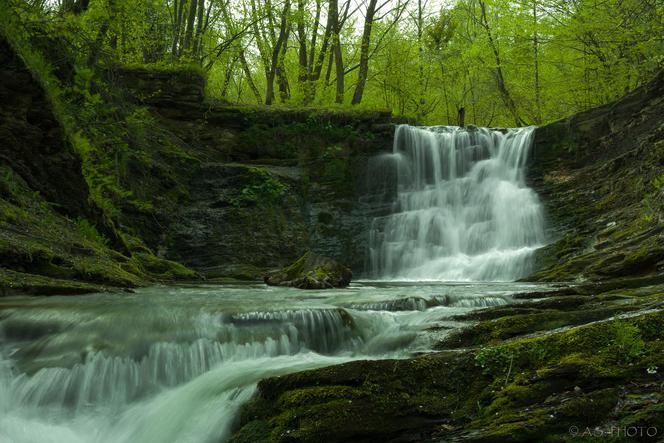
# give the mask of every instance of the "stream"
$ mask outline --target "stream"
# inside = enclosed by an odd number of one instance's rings
[[[230,437],[241,406],[254,395],[259,379],[360,359],[406,358],[430,350],[435,340],[461,325],[451,317],[481,308],[513,302],[511,293],[543,290],[543,286],[524,283],[408,283],[363,281],[341,290],[307,291],[256,284],[178,287],[155,287],[139,289],[133,294],[122,293],[48,297],[9,297],[0,299],[0,443],[94,442],[99,443],[222,442]]]

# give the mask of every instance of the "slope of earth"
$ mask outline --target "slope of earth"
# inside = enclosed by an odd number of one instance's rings
[[[165,272],[169,269],[188,274],[181,266],[163,261],[146,253],[132,255],[124,248],[113,227],[107,224],[101,212],[90,200],[88,185],[83,175],[80,157],[69,143],[45,93],[6,41],[0,40],[0,170],[0,295],[17,293],[66,294],[105,290],[110,286],[130,287],[146,283],[156,276],[150,269],[150,263],[166,265]]]

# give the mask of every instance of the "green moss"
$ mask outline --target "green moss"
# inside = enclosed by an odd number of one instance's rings
[[[620,421],[620,425],[624,427],[636,427],[640,426],[648,429],[657,428],[658,434],[663,427],[664,429],[664,403],[655,403],[650,400],[649,396],[644,396],[647,397],[644,399],[646,404],[644,408],[626,416]]]
[[[625,312],[635,309],[631,304],[620,304],[615,306],[585,308],[565,310],[544,309],[535,311],[521,310],[503,312],[503,316],[482,322],[472,327],[463,329],[452,334],[438,345],[441,349],[481,345],[539,331],[551,330],[566,326],[579,325],[607,318],[621,312]]]
[[[128,269],[123,266],[129,258],[107,248],[108,242],[87,219],[70,220],[55,212],[51,206],[19,185],[15,195],[17,203],[24,204],[22,209],[0,198],[0,213],[7,215],[0,219],[0,255],[3,265],[18,271],[16,284],[12,285],[12,291],[34,293],[38,290],[47,294],[55,291],[66,292],[66,288],[71,288],[71,293],[78,293],[84,288],[97,288],[89,283],[118,286],[138,286],[145,283],[145,273],[138,269]],[[70,279],[82,281],[65,283],[63,279]]]
[[[131,265],[136,266],[131,269],[140,269],[142,273],[150,275],[156,278],[168,280],[196,280],[199,276],[196,272],[176,262],[157,257],[150,253],[140,252],[132,254]]]
[[[612,410],[618,402],[618,396],[617,389],[613,388],[604,389],[585,395],[580,395],[561,404],[561,407],[558,409],[560,416],[575,421],[577,425],[593,424],[598,422],[607,416]]]
[[[595,204],[595,209],[601,211],[606,210],[614,206],[618,199],[618,195],[614,193],[611,193],[601,200]]]
[[[481,350],[476,358],[476,362],[482,366],[484,373],[503,374],[507,371],[508,360],[512,362],[512,371],[518,371],[524,368],[545,366],[541,369],[546,374],[548,365],[579,365],[579,371],[593,372],[595,376],[617,373],[630,370],[629,365],[643,357],[645,343],[640,334],[643,328],[649,328],[653,321],[658,326],[662,316],[660,312],[639,317],[639,323],[630,319],[599,322],[575,328],[565,332],[544,337],[519,340]],[[535,347],[546,349],[546,353],[541,355],[532,354]]]
[[[656,241],[646,241],[636,250],[625,256],[625,263],[629,270],[638,268],[646,269],[664,258],[664,249],[659,242],[659,239],[653,239]]]
[[[286,280],[291,280],[295,278],[300,275],[308,257],[308,253],[306,253],[282,271],[286,274]]]
[[[18,272],[0,268],[0,297],[5,296],[30,294],[33,295],[70,295],[83,294],[97,292],[109,292],[111,288],[87,282],[83,282],[53,278],[45,276]]]
[[[643,207],[643,219],[647,222],[651,222],[655,220],[663,214],[664,214],[664,191],[664,174],[653,177],[651,184],[652,185],[650,190],[644,197],[642,201]],[[664,150],[664,140],[660,140],[656,145],[660,149]]]
[[[340,386],[329,385],[325,386],[309,387],[286,392],[279,399],[277,403],[280,408],[292,408],[304,406],[309,406],[316,403],[323,403],[340,398],[351,399],[360,398],[368,393],[362,390],[345,386]]]

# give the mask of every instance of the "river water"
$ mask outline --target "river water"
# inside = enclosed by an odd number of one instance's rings
[[[141,289],[134,294],[98,294],[78,296],[0,298],[0,443],[76,443],[81,442],[116,443],[221,442],[228,438],[241,406],[255,393],[257,383],[261,378],[360,359],[403,358],[431,350],[432,342],[460,325],[450,317],[483,307],[510,303],[512,293],[539,290],[543,287],[524,283],[431,284],[359,282],[344,290],[312,291],[270,287],[260,284],[183,287],[157,287]]]

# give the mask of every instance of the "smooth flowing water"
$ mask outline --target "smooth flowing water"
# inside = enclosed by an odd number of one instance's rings
[[[370,235],[370,272],[374,278],[405,280],[485,281],[512,281],[525,276],[531,271],[531,254],[545,243],[543,210],[536,193],[525,185],[524,173],[535,127],[501,130],[444,126],[432,127],[416,127],[402,125],[397,128],[392,153],[375,158],[372,176],[383,180],[386,176],[396,181],[397,195],[391,215],[374,218]]]
[[[268,287],[262,284],[236,286],[160,287],[141,289],[135,294],[107,294],[61,297],[22,297],[0,298],[0,443],[119,443],[220,442],[229,437],[240,406],[255,393],[257,382],[262,378],[359,359],[402,358],[430,350],[434,340],[459,325],[450,317],[481,307],[509,303],[514,292],[535,290],[536,286],[527,284],[392,284],[364,282],[344,290],[312,291]]]

